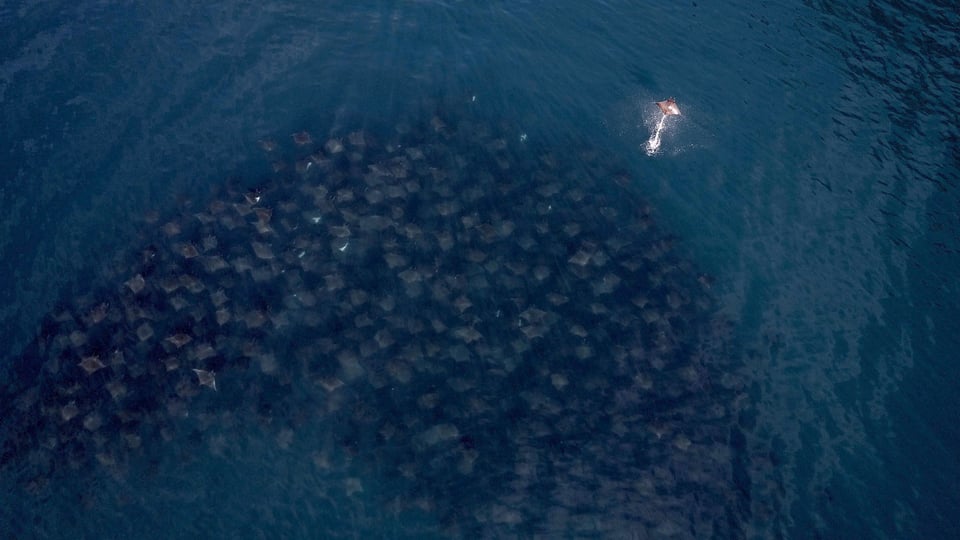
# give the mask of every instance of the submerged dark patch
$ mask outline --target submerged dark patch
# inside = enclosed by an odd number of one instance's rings
[[[535,148],[468,119],[435,119],[388,135],[358,131],[318,143],[317,135],[296,134],[293,160],[284,162],[275,143],[263,145],[277,161],[277,175],[254,191],[228,190],[208,203],[158,225],[157,236],[102,291],[71,303],[47,318],[37,342],[16,364],[3,426],[3,462],[34,492],[59,475],[92,468],[121,476],[139,468],[165,441],[183,437],[222,455],[237,425],[258,426],[285,449],[307,432],[329,442],[312,451],[320,469],[349,460],[382,479],[393,507],[427,509],[451,532],[475,538],[512,534],[737,537],[743,495],[734,483],[735,426],[740,388],[725,321],[716,315],[704,280],[673,248],[674,240],[656,229],[649,207],[634,193],[627,176],[598,151]],[[348,481],[346,496],[363,488]]]

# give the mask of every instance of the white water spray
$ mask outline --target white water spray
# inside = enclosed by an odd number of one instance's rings
[[[646,144],[646,151],[648,156],[651,156],[657,153],[661,144],[661,133],[664,128],[666,119],[667,119],[668,115],[664,114],[658,122],[654,132]]]

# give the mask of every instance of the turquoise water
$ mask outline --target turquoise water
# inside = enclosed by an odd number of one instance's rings
[[[745,445],[750,451],[749,511],[736,529],[748,537],[947,538],[960,536],[954,513],[960,507],[957,416],[958,220],[959,17],[948,1],[923,5],[697,1],[638,7],[634,2],[558,3],[359,2],[333,8],[288,2],[165,2],[115,6],[90,1],[0,6],[0,177],[3,352],[7,364],[29,346],[46,314],[105,277],[113,262],[139,245],[144,213],[170,214],[186,200],[206,197],[230,178],[258,180],[270,172],[256,141],[305,129],[321,134],[418,122],[440,101],[488,119],[508,119],[533,144],[559,147],[598,146],[627,163],[632,185],[656,206],[660,226],[676,235],[686,257],[712,276],[720,310],[732,320],[751,381]],[[179,461],[177,453],[156,451],[154,476],[125,484],[109,497],[84,505],[83,477],[61,479],[36,513],[57,516],[59,528],[43,520],[5,524],[22,537],[108,536],[147,527],[158,537],[196,534],[305,537],[318,535],[391,537],[432,533],[429,513],[396,516],[376,505],[377,479],[366,480],[363,503],[347,505],[323,486],[356,475],[348,467],[308,476],[311,459],[278,458],[273,441],[250,441],[244,451],[224,460]],[[684,114],[668,124],[657,156],[642,151],[658,115],[654,102],[674,95]],[[313,441],[298,439],[289,454],[308,456]]]

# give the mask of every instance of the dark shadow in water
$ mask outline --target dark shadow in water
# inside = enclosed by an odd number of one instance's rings
[[[751,500],[741,356],[730,339],[730,322],[717,315],[707,279],[675,249],[676,239],[656,228],[652,210],[636,193],[628,172],[598,148],[542,147],[518,138],[513,126],[438,109],[416,122],[340,133],[338,138],[263,141],[277,174],[250,186],[233,182],[204,202],[191,202],[147,229],[141,247],[82,296],[67,298],[5,377],[2,470],[13,503],[3,518],[20,509],[31,513],[33,530],[56,531],[65,500],[77,497],[96,500],[104,480],[123,489],[145,478],[166,479],[167,500],[192,499],[191,515],[217,514],[216,500],[174,486],[192,484],[188,471],[203,467],[244,471],[242,482],[257,486],[280,473],[286,463],[307,455],[289,496],[319,498],[309,482],[336,477],[329,511],[277,519],[272,528],[294,537],[302,520],[338,536],[357,522],[344,516],[353,499],[368,497],[392,516],[426,516],[437,525],[388,533],[393,537],[431,532],[474,538],[521,536],[742,538]],[[274,461],[251,466],[248,460],[259,451]],[[120,517],[77,527],[120,526]],[[145,494],[133,494],[133,508],[149,504]],[[219,534],[213,525],[194,524],[198,531]]]

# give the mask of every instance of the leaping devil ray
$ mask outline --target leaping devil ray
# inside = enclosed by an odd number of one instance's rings
[[[682,115],[676,103],[675,98],[671,97],[666,100],[657,102],[658,106],[665,116],[678,115]]]
[[[647,142],[646,149],[648,155],[654,155],[659,149],[661,141],[661,133],[664,127],[667,116],[682,115],[674,98],[671,97],[666,100],[656,102],[663,115],[657,124],[655,132]]]

